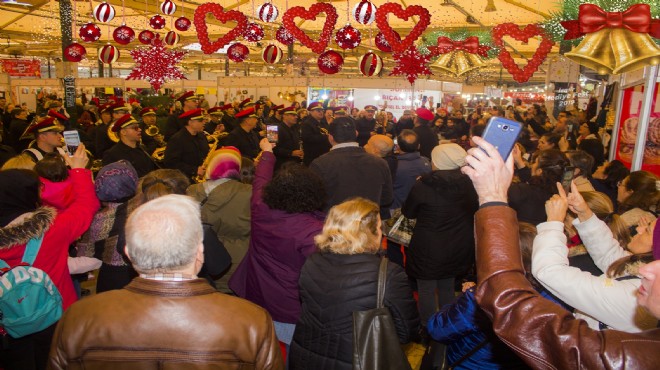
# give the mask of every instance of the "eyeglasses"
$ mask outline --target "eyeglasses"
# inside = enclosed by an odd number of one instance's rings
[[[141,128],[137,125],[133,125],[123,128],[126,129],[131,129],[137,131],[141,130]]]

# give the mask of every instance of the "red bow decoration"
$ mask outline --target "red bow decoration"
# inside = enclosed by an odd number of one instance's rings
[[[651,19],[650,6],[647,4],[636,4],[631,6],[623,12],[607,12],[598,6],[593,4],[582,4],[579,8],[579,14],[577,20],[562,21],[561,24],[567,31],[564,37],[565,40],[575,39],[583,36],[589,33],[593,33],[605,28],[624,28],[633,32],[642,33],[646,33],[655,38],[660,38],[660,19]]]
[[[455,50],[463,50],[469,53],[479,55],[486,58],[491,47],[484,45],[480,45],[478,37],[474,36],[471,36],[461,41],[456,41],[444,36],[442,36],[437,38],[437,46],[429,47],[428,48],[431,52],[432,56],[449,53]]]

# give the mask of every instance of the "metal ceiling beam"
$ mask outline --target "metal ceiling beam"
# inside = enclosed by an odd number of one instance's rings
[[[18,12],[17,10],[9,9],[3,9],[3,10],[21,13],[20,15],[15,18],[12,19],[6,23],[2,25],[0,25],[0,30],[4,30],[4,28],[25,17],[31,14],[46,4],[49,3],[49,0],[41,0],[31,6],[26,12]]]

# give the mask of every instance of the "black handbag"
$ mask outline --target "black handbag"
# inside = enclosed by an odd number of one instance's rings
[[[383,305],[385,290],[388,258],[382,258],[379,271],[377,301],[377,308],[369,310],[353,312],[353,370],[412,370],[405,354],[401,347],[393,320],[388,308]]]

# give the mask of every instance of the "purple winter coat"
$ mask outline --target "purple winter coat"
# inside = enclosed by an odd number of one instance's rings
[[[313,238],[322,231],[325,215],[320,212],[291,214],[280,210],[270,209],[263,201],[262,196],[264,187],[272,179],[275,162],[275,157],[272,152],[264,152],[256,168],[252,191],[251,206],[251,237],[248,252],[229,282],[229,286],[237,295],[263,307],[269,312],[274,320],[279,322],[295,324],[300,314],[300,304],[298,282],[301,269],[308,256],[318,250]]]

